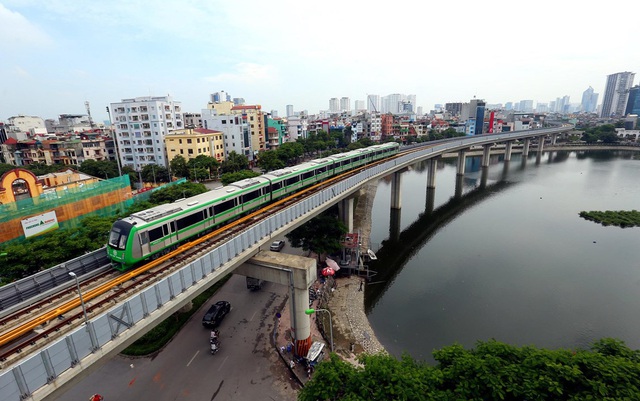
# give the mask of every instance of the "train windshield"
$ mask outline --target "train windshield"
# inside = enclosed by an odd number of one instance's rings
[[[132,227],[129,223],[122,221],[116,221],[112,227],[111,231],[110,231],[108,243],[112,248],[122,250],[126,248],[127,239]]]

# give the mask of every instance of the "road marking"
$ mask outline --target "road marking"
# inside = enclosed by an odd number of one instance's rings
[[[252,321],[255,316],[257,312],[258,311],[254,312],[254,314],[252,316],[249,321]]]
[[[221,370],[228,358],[228,355],[223,361],[218,370],[219,371]]]
[[[187,366],[188,368],[191,363],[193,361],[200,351],[198,350],[187,364],[186,366]]]

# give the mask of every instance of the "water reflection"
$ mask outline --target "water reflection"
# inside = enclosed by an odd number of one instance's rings
[[[481,169],[479,160],[468,160],[464,178],[456,177],[456,159],[438,162],[438,188],[426,190],[424,169],[417,167],[403,178],[402,198],[414,200],[403,204],[402,213],[392,219],[394,236],[384,220],[374,219],[371,242],[382,245],[376,251],[378,259],[373,267],[378,273],[366,290],[366,310],[376,334],[388,351],[397,356],[405,350],[417,358],[430,361],[432,349],[458,342],[469,348],[477,341],[492,338],[518,345],[532,344],[547,347],[586,347],[596,339],[607,336],[620,338],[633,348],[640,346],[636,333],[640,330],[640,319],[636,318],[640,303],[640,271],[637,267],[640,251],[637,245],[637,229],[626,230],[594,224],[577,217],[580,210],[636,210],[640,189],[636,184],[640,168],[638,153],[614,152],[615,157],[599,152],[575,152],[556,151],[519,158],[516,154],[508,164],[492,156],[489,169]],[[389,191],[387,182],[381,181],[374,204],[374,214],[388,213]]]

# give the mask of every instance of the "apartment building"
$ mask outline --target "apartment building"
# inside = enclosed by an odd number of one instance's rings
[[[175,130],[165,136],[165,145],[169,162],[179,155],[185,158],[186,160],[193,159],[200,155],[204,155],[214,157],[220,162],[225,160],[223,137],[223,133],[219,131],[202,128],[185,128],[187,129]]]
[[[184,128],[181,106],[181,102],[175,101],[169,95],[160,97],[138,97],[130,99],[124,99],[120,102],[111,103],[111,110],[112,124],[115,129],[115,136],[122,166],[128,166],[137,171],[141,171],[143,167],[149,164],[156,164],[169,168],[166,152],[164,138],[172,130]]]

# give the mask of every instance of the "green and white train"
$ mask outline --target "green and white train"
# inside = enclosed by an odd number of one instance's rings
[[[108,256],[117,270],[125,271],[156,255],[165,253],[201,234],[210,231],[228,221],[243,215],[271,202],[335,175],[397,154],[400,146],[394,142],[377,145],[306,162],[298,165],[270,172],[254,178],[247,179],[214,189],[196,196],[157,206],[131,215],[114,223],[110,232],[107,247]]]

